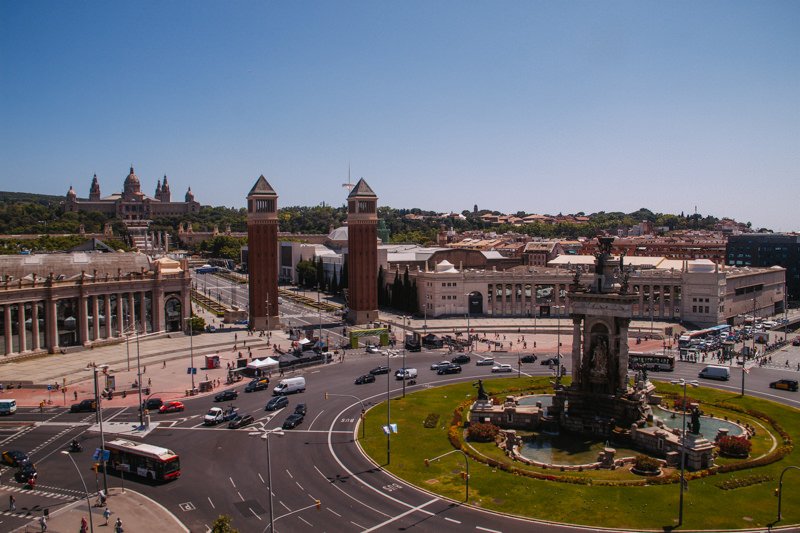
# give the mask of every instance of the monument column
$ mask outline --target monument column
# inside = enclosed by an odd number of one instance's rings
[[[90,340],[88,334],[88,297],[82,292],[78,299],[78,318],[79,338],[79,342],[85,346],[89,344]]]
[[[45,301],[46,325],[46,341],[49,353],[55,353],[59,348],[59,340],[57,322],[57,301],[48,296],[49,299]],[[9,335],[5,339],[10,340]],[[5,324],[9,324],[8,319]],[[8,311],[8,306],[5,307]]]
[[[364,324],[376,321],[378,317],[377,284],[378,261],[377,256],[377,196],[362,177],[357,183],[348,196],[348,287],[349,291],[347,304],[349,309],[347,319],[352,324]]]
[[[100,328],[99,309],[99,304],[97,295],[93,295],[91,298],[92,311],[93,323],[93,340],[97,340],[101,338]]]
[[[4,326],[5,354],[10,354],[12,349],[12,335],[11,312],[11,304],[6,304],[3,311],[4,313]]]
[[[572,315],[573,325],[572,354],[572,371],[573,381],[579,382],[580,380],[582,351],[581,331],[583,315]]]
[[[37,351],[41,348],[40,343],[39,327],[38,318],[38,302],[34,301],[32,304],[32,329],[32,350]]]
[[[141,328],[141,324],[137,325],[135,309],[134,300],[134,296],[133,292],[127,292],[128,306],[128,317],[129,315],[128,324],[134,327],[134,331],[137,331],[141,333],[140,326]]]
[[[279,246],[278,235],[277,194],[262,174],[248,194],[247,203],[249,298],[249,327],[253,329],[266,330],[279,328],[278,281]]]
[[[106,294],[104,300],[104,314],[106,318],[105,327],[105,337],[109,339],[112,338],[112,330],[111,326],[112,322],[111,317],[111,294]]]
[[[27,350],[26,334],[25,323],[25,302],[20,302],[18,305],[18,327],[19,349],[19,354]]]

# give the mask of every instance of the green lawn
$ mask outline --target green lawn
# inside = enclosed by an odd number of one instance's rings
[[[637,487],[582,485],[534,479],[497,470],[470,459],[470,504],[485,508],[540,519],[617,528],[657,529],[674,524],[677,518],[679,488],[677,484]],[[460,473],[464,470],[464,458],[460,453],[452,454],[426,467],[423,460],[454,450],[446,435],[455,409],[461,402],[475,397],[476,390],[469,382],[418,391],[391,402],[391,422],[398,424],[398,434],[392,435],[390,471],[413,484],[451,499],[463,501],[465,485]],[[787,465],[800,465],[800,451],[795,447],[791,453],[780,461],[767,466],[692,480],[685,495],[684,529],[739,528],[764,527],[776,518],[777,500],[773,495],[781,470]],[[692,390],[692,396],[704,403],[713,402],[763,412],[779,422],[796,443],[800,437],[800,411],[763,400],[703,388]],[[381,428],[386,422],[386,402],[370,409],[366,418],[366,438],[360,442],[364,449],[379,465],[386,465],[387,439]],[[784,477],[783,520],[780,525],[800,523],[800,472],[791,471]],[[521,387],[545,390],[547,378],[500,378],[483,381],[489,393]],[[772,475],[773,481],[730,490],[722,490],[716,485],[731,478],[745,478],[753,475]],[[628,474],[604,472],[581,473],[573,472],[571,476],[591,475],[595,479],[634,479]],[[760,431],[753,448],[757,455],[769,449],[767,434]],[[440,414],[436,428],[425,428],[422,423],[430,413]],[[679,387],[658,383],[659,392],[676,393]],[[478,449],[499,458],[498,450],[482,445]],[[706,412],[713,408],[701,406]]]

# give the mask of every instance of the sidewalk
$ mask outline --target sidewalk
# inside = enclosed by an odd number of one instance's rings
[[[117,518],[121,519],[124,531],[130,532],[158,531],[162,533],[188,533],[189,529],[179,522],[177,518],[164,507],[148,497],[128,489],[124,493],[115,488],[110,490],[107,505],[111,513],[107,527],[103,515],[104,508],[92,506],[92,520],[96,531],[113,532]],[[81,520],[84,516],[89,521],[86,499],[82,499],[52,512],[47,522],[47,533],[72,533],[80,530]],[[28,524],[15,530],[14,533],[40,532],[39,514]],[[94,505],[96,498],[90,498],[90,502]]]

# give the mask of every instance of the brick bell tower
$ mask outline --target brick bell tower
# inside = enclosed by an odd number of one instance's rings
[[[278,299],[278,237],[277,194],[262,174],[247,195],[247,205],[249,296],[249,326],[256,330],[280,329]]]
[[[377,196],[362,177],[348,196],[348,214],[347,218],[348,232],[348,313],[347,320],[352,324],[363,324],[376,321],[378,317],[377,286],[377,273],[378,269],[377,258]]]

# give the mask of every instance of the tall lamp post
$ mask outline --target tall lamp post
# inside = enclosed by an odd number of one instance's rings
[[[406,352],[405,347],[406,325],[406,317],[405,314],[402,318],[403,322],[403,345],[402,352],[403,368],[406,369]],[[404,374],[402,393],[403,398],[405,398],[406,390],[406,380]]]
[[[272,432],[280,436],[284,435],[283,431],[276,429],[272,430],[266,431],[260,437],[266,441],[267,456],[268,478],[267,482],[268,484],[268,492],[269,522],[270,520],[269,527],[270,533],[274,530],[274,520],[273,495],[271,477],[271,468],[270,441],[269,437]]]
[[[671,380],[671,383],[679,385],[683,387],[682,420],[681,449],[681,465],[680,482],[679,511],[679,515],[677,527],[683,526],[683,511],[685,483],[685,457],[686,441],[685,437],[686,429],[686,397],[687,384],[695,387],[699,386],[697,380],[689,381],[687,382],[684,378],[679,380]]]
[[[190,335],[190,367],[189,372],[191,376],[191,393],[194,394],[195,386],[195,373],[193,361],[193,325],[192,316],[183,319],[188,323]]]
[[[95,363],[91,363],[89,367],[92,369],[93,375],[95,399],[95,403],[98,417],[101,441],[101,459],[103,463],[103,483],[105,494],[108,494],[108,488],[107,477],[104,454],[105,456],[105,446],[103,426],[103,421],[101,401],[101,397],[99,393],[98,379],[97,372],[99,367],[105,374],[108,368],[108,365],[96,365]]]
[[[71,454],[68,451],[64,450],[61,453],[68,456],[72,462],[76,470],[83,485],[84,489],[85,496],[87,503],[89,518],[90,531],[93,533],[93,528],[92,509],[88,491],[85,481]]]
[[[557,362],[558,366],[556,374],[556,385],[560,384],[560,381],[562,376],[561,347],[561,343],[560,338],[561,334],[560,327],[561,311],[565,309],[565,306],[553,306],[557,314]]]
[[[782,520],[781,506],[782,500],[782,487],[783,477],[785,473],[789,470],[793,469],[800,470],[800,466],[792,465],[785,467],[781,473],[779,480],[779,485],[776,491],[776,496],[778,497],[777,518],[773,525]]]
[[[467,454],[461,449],[456,449],[445,453],[431,459],[425,459],[424,462],[427,468],[431,462],[436,461],[448,455],[455,453],[460,453],[463,455],[465,462],[465,468],[466,470],[463,476],[465,480],[465,502],[467,502],[469,497],[469,462]]]

